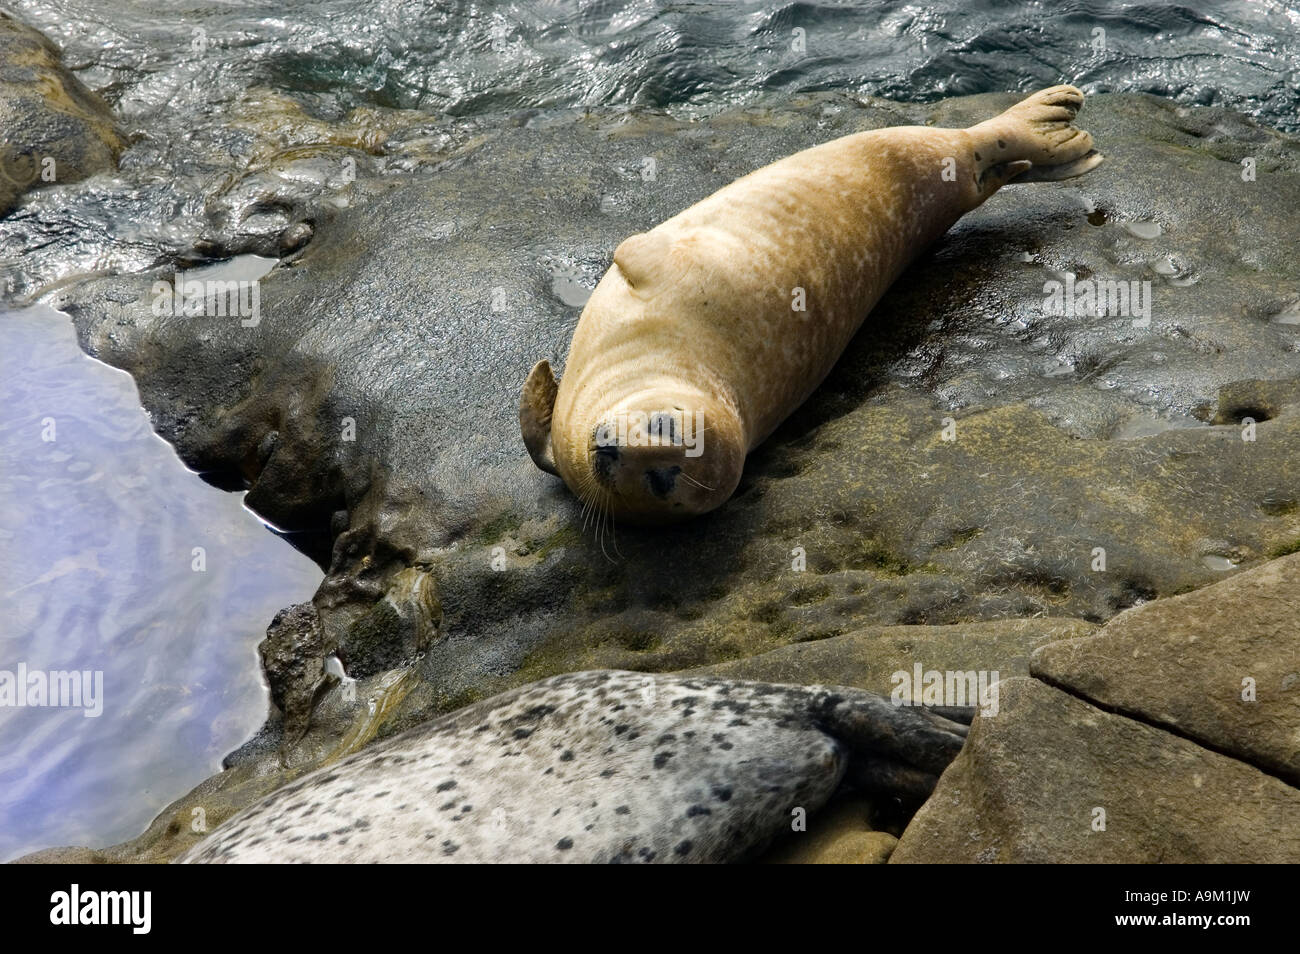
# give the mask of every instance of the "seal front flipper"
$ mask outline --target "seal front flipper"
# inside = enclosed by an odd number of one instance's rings
[[[636,234],[623,241],[614,252],[613,261],[629,287],[637,292],[646,293],[671,278],[673,242],[669,235],[658,228],[648,232]]]
[[[554,460],[551,436],[551,424],[553,408],[558,390],[558,383],[548,360],[543,359],[533,367],[522,389],[519,412],[520,427],[524,443],[532,460],[543,471],[559,476]]]

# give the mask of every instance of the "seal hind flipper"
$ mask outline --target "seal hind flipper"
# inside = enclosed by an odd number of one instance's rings
[[[967,132],[973,139],[975,152],[981,163],[980,182],[983,191],[990,193],[1007,182],[1054,181],[1082,175],[1103,162],[1103,156],[1093,148],[1091,134],[1073,124],[1085,95],[1074,86],[1060,85],[1036,92],[996,117],[969,128]]]
[[[527,378],[521,392],[519,415],[522,438],[531,458],[539,468],[555,476],[559,476],[554,460],[551,436],[551,419],[558,388],[558,383],[548,360],[543,359],[534,366]]]
[[[914,804],[924,801],[932,793],[938,782],[939,776],[896,761],[880,759],[851,759],[845,777],[858,789],[871,795],[883,795],[905,802]]]
[[[856,787],[868,793],[887,796],[903,803],[917,804],[929,796],[943,771],[961,750],[969,730],[967,725],[944,716],[951,715],[969,721],[975,710],[965,707],[948,707],[941,716],[927,707],[901,707],[871,692],[836,687],[828,690],[820,705],[816,720],[823,730],[840,741],[850,753],[845,777]]]
[[[1010,182],[1017,183],[1048,181],[1058,181],[1080,176],[1101,164],[1104,160],[1104,155],[1095,149],[1082,157],[1072,162],[1055,165],[1031,166],[1029,170],[1012,176]]]
[[[923,707],[900,706],[883,697],[867,691],[837,688],[829,690],[817,718],[826,731],[844,743],[854,755],[885,759],[905,764],[937,777],[962,748],[968,730],[966,726],[935,714]]]

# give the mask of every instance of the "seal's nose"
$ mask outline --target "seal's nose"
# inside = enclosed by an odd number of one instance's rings
[[[674,489],[677,475],[681,472],[681,467],[675,465],[668,467],[647,469],[645,473],[647,483],[652,494],[660,498],[666,498]]]

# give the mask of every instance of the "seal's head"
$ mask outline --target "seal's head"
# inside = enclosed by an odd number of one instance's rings
[[[624,522],[652,524],[700,515],[721,505],[733,494],[743,469],[746,449],[737,414],[717,398],[697,389],[668,382],[616,398],[607,393],[594,400],[557,400],[560,388],[547,361],[536,365],[523,388],[520,410],[521,431],[533,461],[544,470],[560,476],[579,498]]]

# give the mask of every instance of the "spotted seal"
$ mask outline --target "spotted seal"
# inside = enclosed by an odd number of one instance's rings
[[[1072,124],[1084,96],[1072,86],[1057,86],[1034,94],[1000,115],[967,129],[892,127],[852,135],[810,148],[746,175],[649,231],[626,239],[586,305],[572,339],[563,376],[558,382],[548,361],[537,362],[524,385],[520,402],[520,425],[525,446],[537,466],[561,477],[583,501],[626,522],[656,522],[701,514],[723,504],[736,488],[746,458],[824,379],[879,298],[911,261],[958,220],[1010,181],[1062,179],[1080,175],[1102,162],[1090,135]]]
[[[919,709],[898,708],[880,696],[859,689],[791,686],[707,678],[595,671],[558,676],[498,695],[425,724],[294,782],[227,821],[179,860],[191,862],[718,862],[750,859],[790,825],[798,810],[814,814],[843,783],[913,799],[924,798],[963,743],[965,726]]]

